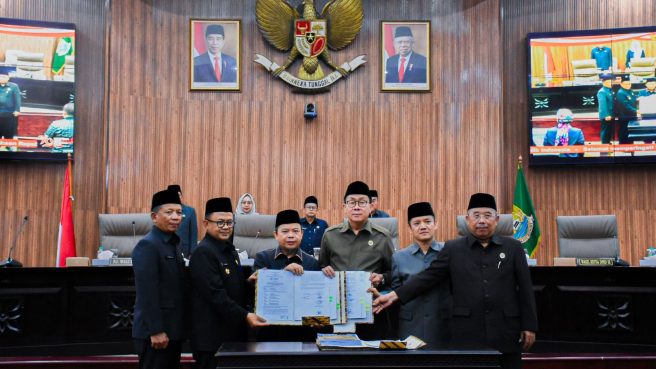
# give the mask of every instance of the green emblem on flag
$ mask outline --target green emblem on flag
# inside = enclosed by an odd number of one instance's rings
[[[52,70],[53,74],[59,74],[62,70],[66,60],[66,56],[73,55],[74,52],[73,41],[71,37],[63,37],[58,40],[56,48],[53,56],[52,65]]]
[[[513,221],[514,237],[520,241],[530,257],[534,257],[536,251],[541,240],[541,236],[537,218],[533,204],[523,172],[520,159],[518,166],[516,183],[513,202]]]

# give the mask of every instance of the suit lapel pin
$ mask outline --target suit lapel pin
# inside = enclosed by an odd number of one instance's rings
[[[373,246],[374,244],[373,240],[369,240],[368,243],[369,246]]]
[[[505,259],[506,256],[505,253],[503,253],[503,252],[499,254],[500,259]]]
[[[225,270],[225,274],[228,275],[230,274],[230,271],[227,267]]]

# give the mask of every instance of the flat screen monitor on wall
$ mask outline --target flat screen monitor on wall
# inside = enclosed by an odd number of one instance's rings
[[[75,77],[76,33],[74,24],[0,18],[0,159],[21,159],[61,160],[74,153],[75,97]]]
[[[528,95],[530,155],[529,164],[534,165],[575,164],[650,163],[656,162],[656,27],[538,33],[531,33],[527,35],[528,53]]]

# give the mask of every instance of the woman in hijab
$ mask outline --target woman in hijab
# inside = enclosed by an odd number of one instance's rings
[[[239,199],[238,206],[237,204],[236,214],[245,215],[250,215],[257,214],[255,201],[253,195],[249,193],[244,193]]]

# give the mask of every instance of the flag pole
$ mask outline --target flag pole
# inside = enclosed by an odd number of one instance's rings
[[[71,153],[68,153],[67,156],[68,161],[67,163],[69,175],[69,181],[70,189],[69,194],[68,194],[72,202],[71,205],[71,210],[73,213],[73,205],[74,201],[73,190],[73,186],[72,165],[72,157]]]

